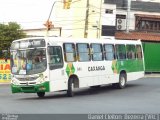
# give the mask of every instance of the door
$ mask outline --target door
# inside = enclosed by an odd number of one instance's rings
[[[50,86],[50,90],[53,91],[63,90],[67,89],[67,81],[64,69],[63,65],[64,67],[64,65],[62,53],[62,49],[61,46],[50,46],[48,47],[49,59],[49,74]]]

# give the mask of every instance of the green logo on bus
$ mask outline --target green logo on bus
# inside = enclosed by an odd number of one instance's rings
[[[113,73],[118,73],[117,66],[117,62],[118,61],[114,60],[112,62],[112,68],[111,66]]]
[[[71,75],[74,74],[75,70],[74,65],[72,63],[68,63],[66,68],[66,72],[69,77]]]

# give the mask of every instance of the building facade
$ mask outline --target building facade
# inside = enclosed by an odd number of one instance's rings
[[[128,27],[131,34],[137,34],[141,32],[142,32],[141,36],[145,33],[155,33],[160,33],[160,2],[155,0],[151,2],[148,1],[150,0],[132,0],[131,5],[131,9],[129,15],[129,19],[127,19],[127,2],[128,0],[96,0],[72,0],[71,4],[69,9],[64,9],[64,4],[61,2],[56,2],[53,9],[52,13],[52,17],[50,19],[52,22],[54,26],[47,34],[46,31],[43,27],[43,29],[25,30],[27,34],[35,36],[35,35],[42,36],[48,35],[51,36],[74,37],[81,38],[85,37],[88,38],[99,38],[109,36],[115,36],[120,39],[124,37],[126,33],[125,33],[127,25],[127,21],[129,23]],[[136,39],[138,38],[134,38],[132,39]]]
[[[127,20],[127,0],[105,0],[104,4],[115,4],[117,8],[116,11],[116,32],[115,37],[119,39],[140,39],[146,41],[154,41],[155,38],[155,41],[160,41],[159,35],[160,33],[160,1],[155,1],[157,0],[151,2],[148,0],[132,0],[131,3],[129,15],[129,17]],[[128,25],[130,35],[126,33],[127,26],[126,22],[130,23]]]
[[[115,34],[115,29],[116,5],[104,4],[104,0],[72,0],[72,2],[69,9],[64,9],[64,4],[60,2],[56,2],[53,9],[52,13],[52,17],[50,19],[52,22],[54,26],[47,34],[45,28],[37,29],[23,30],[30,36],[46,36],[44,35],[53,36],[71,37],[76,38],[99,38],[108,36],[112,36],[112,38]],[[57,33],[57,28],[61,28],[60,31],[61,34]]]
[[[115,33],[115,37],[118,39],[124,39],[128,40],[132,39],[134,40],[141,39],[141,40],[143,44],[143,48],[145,64],[145,72],[160,72],[160,63],[159,65],[160,57],[160,52],[159,54],[160,48],[160,5],[160,1],[156,1],[156,0],[151,2],[150,0],[132,0],[131,5],[131,9],[129,13],[129,19],[127,19],[127,0],[105,0],[105,4],[116,4],[117,8],[116,19],[116,27],[117,29]],[[126,31],[127,25],[126,26],[127,21],[129,23],[128,28],[129,28],[129,32]]]

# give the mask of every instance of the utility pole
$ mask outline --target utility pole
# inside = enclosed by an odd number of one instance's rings
[[[130,14],[131,4],[131,0],[128,0],[127,7],[127,14],[126,27],[126,33],[129,33],[129,29],[130,19]]]
[[[46,34],[47,37],[49,34],[49,30],[54,27],[52,23],[52,21],[50,21],[51,13],[52,15],[53,8],[56,2],[57,2],[59,1],[55,1],[52,5],[49,15],[48,19],[47,20],[44,25],[44,27],[45,25],[47,29]]]
[[[88,23],[89,19],[88,21],[89,15],[89,0],[87,0],[86,8],[86,12],[85,23],[84,36],[84,38],[87,38],[88,36]]]
[[[102,1],[105,2],[102,0],[101,0],[100,5],[100,11],[99,20],[97,24],[97,32],[98,30],[97,34],[97,38],[100,38],[101,34],[100,36],[101,32],[101,23],[102,11]]]

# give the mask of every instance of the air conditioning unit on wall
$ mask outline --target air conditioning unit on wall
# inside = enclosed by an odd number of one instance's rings
[[[126,30],[126,19],[124,19],[118,18],[116,22],[116,26],[117,30]]]

